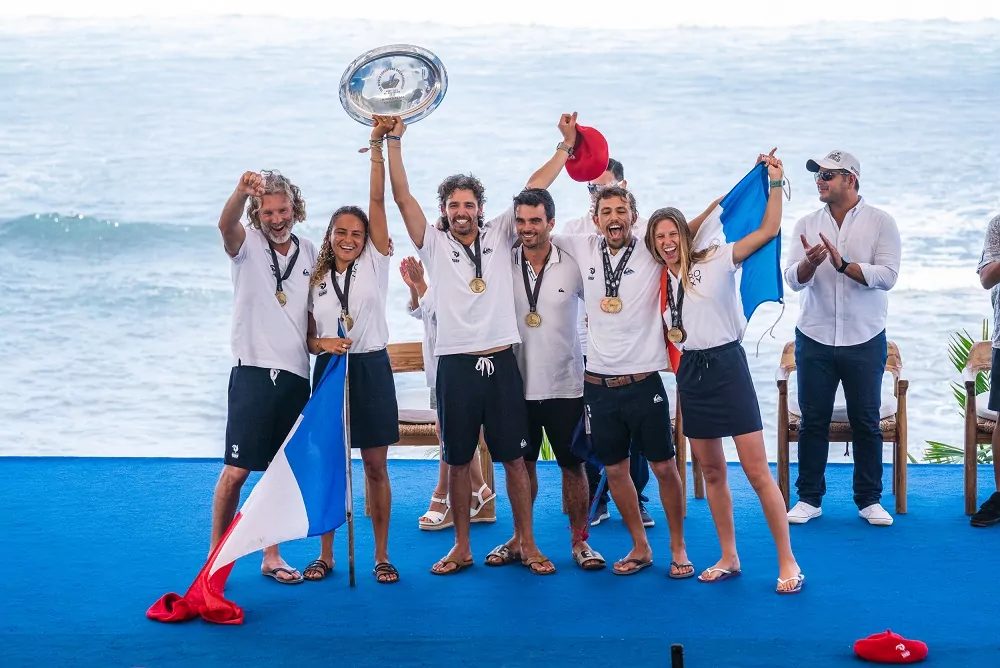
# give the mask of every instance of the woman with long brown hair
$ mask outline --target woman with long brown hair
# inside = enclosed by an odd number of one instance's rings
[[[393,126],[392,120],[376,116],[370,142],[371,156],[369,211],[367,215],[359,206],[343,206],[334,212],[323,240],[311,278],[308,350],[317,357],[313,375],[313,387],[317,384],[333,355],[348,354],[349,409],[352,447],[360,449],[367,480],[375,542],[375,578],[380,583],[398,582],[399,574],[388,558],[388,534],[391,505],[391,490],[386,467],[388,446],[398,441],[398,409],[391,366],[386,348],[388,337],[386,310],[390,263],[390,244],[384,199],[385,172],[382,148],[383,139]],[[303,573],[307,580],[321,580],[333,567],[333,531],[321,537],[321,556],[307,566]]]
[[[717,583],[741,574],[740,562],[736,547],[732,500],[727,480],[727,465],[721,438],[733,437],[742,467],[757,494],[778,549],[779,570],[777,594],[799,593],[805,580],[792,553],[784,500],[768,466],[758,402],[741,341],[747,323],[739,301],[736,273],[741,263],[781,233],[783,167],[772,151],[757,158],[766,164],[771,187],[760,227],[734,243],[695,249],[694,233],[681,212],[673,207],[659,209],[650,216],[645,241],[648,250],[666,269],[667,306],[663,314],[670,341],[683,350],[676,373],[684,431],[704,472],[709,504],[722,548],[722,558],[698,577],[701,582]]]

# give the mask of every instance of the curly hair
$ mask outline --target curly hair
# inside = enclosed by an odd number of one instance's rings
[[[301,194],[300,189],[287,178],[275,170],[261,170],[261,174],[264,181],[264,195],[283,194],[287,196],[292,203],[295,222],[303,222],[306,217],[306,210],[305,201]],[[262,197],[251,196],[248,200],[246,207],[246,213],[251,226],[256,229],[261,230],[260,211],[262,203]]]
[[[628,202],[633,218],[633,224],[638,217],[638,212],[636,199],[632,193],[626,189],[620,186],[608,186],[598,191],[594,204],[594,216],[597,217],[598,207],[599,203],[603,200],[618,197]]]
[[[468,190],[473,193],[480,210],[476,223],[480,226],[485,222],[482,210],[486,201],[485,189],[481,181],[473,175],[456,174],[446,178],[438,187],[438,198],[440,207],[445,208],[448,200],[456,190]],[[437,225],[438,229],[446,232],[449,228],[449,222],[446,214],[442,214]]]
[[[327,272],[331,271],[335,264],[335,258],[331,240],[332,232],[338,218],[344,215],[352,215],[360,219],[363,225],[365,237],[362,248],[367,243],[369,232],[369,219],[364,210],[357,206],[347,205],[339,208],[333,213],[319,251],[316,263],[310,278],[310,288],[317,286],[322,282]]]
[[[691,266],[703,261],[713,253],[718,246],[716,244],[697,251],[693,251],[693,235],[684,214],[678,209],[674,207],[665,207],[656,210],[649,219],[644,239],[645,246],[659,264],[666,265],[657,251],[655,238],[657,225],[664,220],[670,220],[674,222],[677,228],[679,237],[678,250],[680,261],[679,277],[686,292],[694,292],[689,276]]]

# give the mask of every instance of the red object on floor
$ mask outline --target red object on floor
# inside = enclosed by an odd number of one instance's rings
[[[927,645],[920,641],[906,639],[888,629],[886,632],[875,634],[855,642],[854,651],[861,658],[872,662],[898,664],[916,663],[926,658],[928,654]]]

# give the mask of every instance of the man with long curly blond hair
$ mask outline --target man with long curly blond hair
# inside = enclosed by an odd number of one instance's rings
[[[210,552],[216,546],[235,516],[242,487],[251,472],[265,470],[295,423],[310,396],[309,355],[306,344],[310,271],[318,258],[314,244],[291,233],[295,224],[306,219],[305,203],[299,189],[280,173],[266,171],[259,173],[245,172],[224,208],[218,224],[231,265],[234,294],[232,333],[233,367],[230,374],[224,469],[215,488]],[[261,573],[283,584],[301,583],[304,577],[282,560],[277,545],[265,549]],[[241,221],[244,210],[249,222],[246,226]]]

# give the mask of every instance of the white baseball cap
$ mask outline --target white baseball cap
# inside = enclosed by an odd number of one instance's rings
[[[823,169],[834,169],[847,170],[854,174],[860,182],[860,162],[851,154],[847,152],[839,150],[833,150],[820,160],[815,160],[811,159],[807,161],[806,167],[809,172],[817,172]]]

